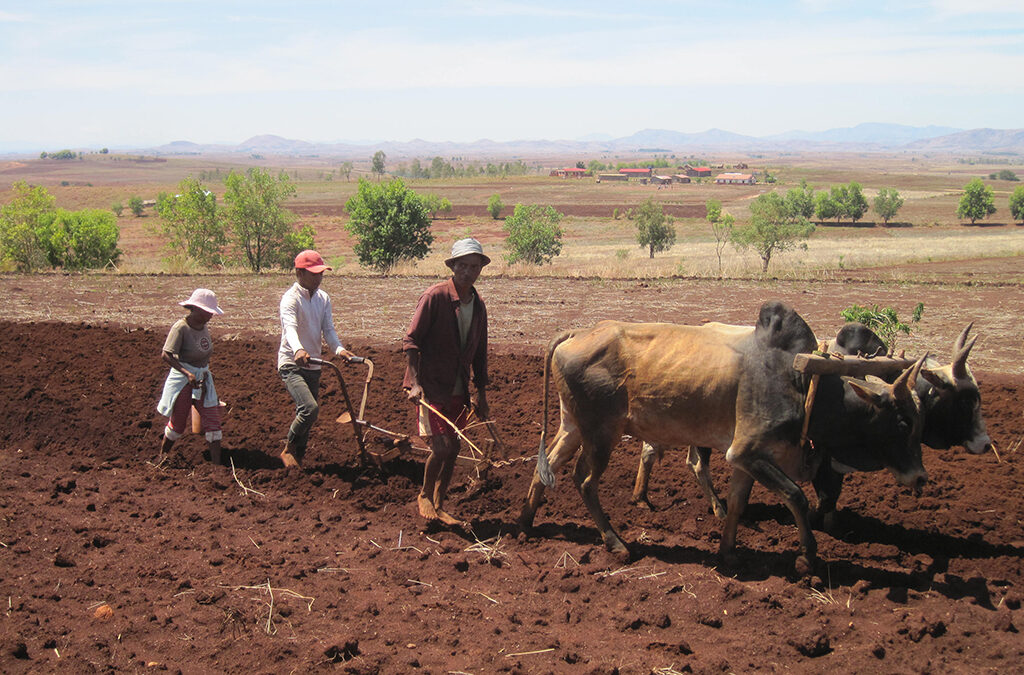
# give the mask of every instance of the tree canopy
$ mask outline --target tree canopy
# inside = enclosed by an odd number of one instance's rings
[[[563,215],[551,206],[517,204],[512,215],[506,218],[503,229],[507,234],[505,245],[508,252],[505,257],[508,263],[512,264],[520,261],[537,265],[548,263],[561,252],[563,232],[560,226]]]
[[[374,153],[371,162],[371,169],[373,173],[377,174],[379,181],[385,172],[385,165],[386,155],[383,151],[379,150]]]
[[[1009,201],[1009,206],[1012,218],[1016,221],[1024,221],[1024,185],[1017,187],[1010,196]]]
[[[163,233],[167,237],[170,248],[203,265],[219,264],[223,262],[223,249],[228,243],[227,225],[217,206],[215,195],[192,176],[188,176],[178,185],[178,194],[172,195],[163,192],[158,196],[156,210],[163,222]]]
[[[732,235],[732,241],[740,249],[753,248],[762,259],[762,273],[766,273],[772,258],[775,254],[801,246],[806,247],[802,240],[814,232],[814,227],[805,217],[794,211],[782,196],[775,192],[761,195],[750,204],[751,222],[747,225],[735,228]]]
[[[362,265],[372,267],[386,275],[398,261],[423,259],[429,252],[434,238],[430,230],[431,218],[424,198],[406,187],[402,179],[396,178],[386,183],[372,183],[360,178],[357,193],[344,205],[351,218],[345,227],[358,239],[353,249]]]
[[[973,225],[977,220],[987,217],[996,211],[993,188],[985,185],[980,178],[973,178],[965,187],[958,206],[957,214],[958,218],[968,218]]]
[[[665,214],[662,205],[649,198],[641,203],[634,215],[637,231],[637,241],[639,246],[648,248],[650,258],[654,257],[654,252],[667,251],[675,244],[676,232],[673,219]]]
[[[224,179],[226,208],[224,214],[227,225],[234,234],[236,245],[239,249],[247,266],[253,271],[258,273],[270,266],[280,263],[281,250],[294,218],[293,214],[283,207],[285,201],[294,194],[296,189],[287,174],[283,172],[275,179],[265,170],[258,168],[249,168],[244,174],[233,171]]]
[[[904,203],[904,199],[895,188],[881,188],[878,193],[874,201],[874,208],[876,212],[886,225],[891,219],[894,218]]]

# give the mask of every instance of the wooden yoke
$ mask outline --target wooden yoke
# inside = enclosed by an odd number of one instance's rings
[[[902,358],[878,357],[859,357],[827,352],[827,342],[821,342],[818,353],[799,353],[795,355],[793,366],[798,372],[811,375],[810,383],[805,401],[805,415],[801,435],[801,447],[806,449],[810,441],[807,435],[810,419],[819,379],[822,374],[862,377],[869,375],[883,378],[897,376],[908,368],[914,365],[915,361]]]

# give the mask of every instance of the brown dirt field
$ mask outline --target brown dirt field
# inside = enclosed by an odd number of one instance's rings
[[[1015,670],[1023,656],[1024,594],[1024,450],[1024,356],[1019,323],[1024,301],[1018,286],[883,285],[858,281],[823,283],[668,281],[661,283],[542,279],[481,279],[493,324],[491,407],[513,461],[479,482],[460,467],[452,491],[451,509],[472,522],[472,533],[423,530],[412,503],[423,467],[414,458],[393,462],[383,473],[360,470],[351,430],[331,421],[343,408],[338,383],[325,374],[324,409],[302,471],[283,471],[276,457],[293,410],[275,372],[277,301],[289,277],[0,276],[0,291],[8,300],[0,341],[0,396],[9,410],[0,423],[0,562],[8,603],[0,618],[0,671],[7,673],[170,670],[176,672],[621,672],[965,672]],[[792,577],[797,535],[779,501],[757,487],[739,533],[741,566],[725,575],[716,568],[720,528],[677,452],[652,477],[653,514],[627,504],[639,450],[635,441],[621,444],[602,483],[603,504],[635,555],[626,568],[605,555],[594,527],[566,472],[538,515],[536,537],[517,537],[515,521],[532,472],[538,437],[543,344],[555,331],[604,319],[749,322],[762,301],[775,298],[790,302],[822,337],[839,327],[838,310],[853,301],[905,306],[924,300],[926,317],[905,344],[912,353],[928,348],[944,358],[963,323],[973,319],[980,338],[971,359],[981,386],[986,419],[1001,456],[925,450],[930,483],[919,498],[881,474],[861,474],[848,481],[841,503],[845,529],[835,536],[818,531],[821,564],[810,581]],[[222,397],[231,405],[224,438],[247,494],[226,469],[203,461],[204,442],[186,435],[169,463],[153,466],[163,421],[153,408],[166,371],[158,356],[167,328],[180,313],[174,303],[199,284],[214,287],[228,312],[210,325],[217,342],[213,365]],[[347,344],[377,364],[365,417],[386,429],[410,430],[413,419],[398,390],[404,363],[397,342],[426,279],[331,278],[324,282],[336,305],[336,323]],[[350,390],[357,391],[363,369],[345,366]],[[726,462],[713,461],[716,484],[724,487]]]

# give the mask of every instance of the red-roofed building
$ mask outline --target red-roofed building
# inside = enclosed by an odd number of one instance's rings
[[[618,170],[619,173],[632,177],[650,177],[653,171],[649,168],[623,168]]]
[[[693,167],[688,165],[682,170],[687,176],[696,177],[710,177],[712,173],[711,167]]]

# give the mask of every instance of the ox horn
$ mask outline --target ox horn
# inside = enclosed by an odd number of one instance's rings
[[[958,353],[964,347],[969,333],[973,326],[973,322],[970,322],[960,334],[956,340],[954,344],[954,348],[953,350],[954,354]]]
[[[966,365],[966,361],[978,337],[974,336],[960,349],[954,358],[952,366],[952,374],[955,380],[966,379],[968,376]]]
[[[893,397],[904,399],[910,397],[915,388],[916,382],[927,355],[926,354],[920,358],[910,367],[905,370],[896,380],[892,385]]]

